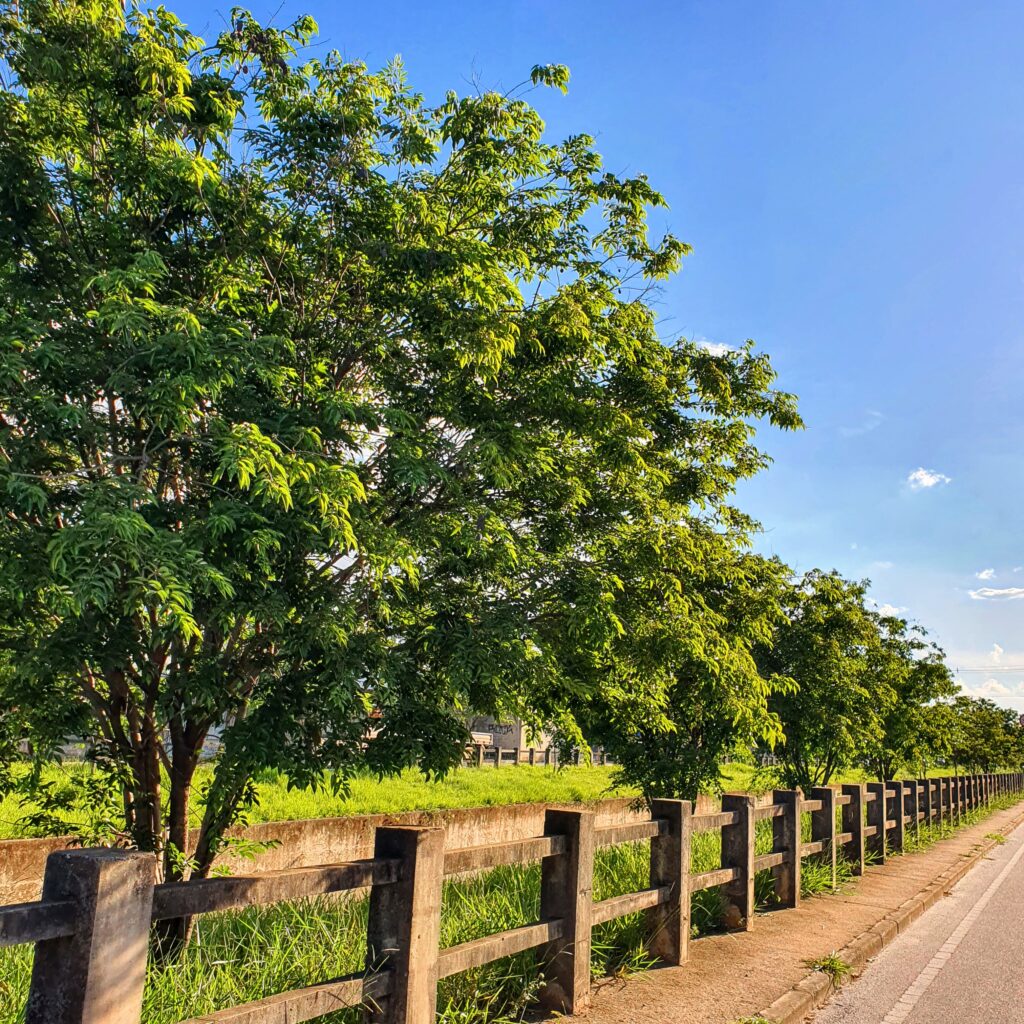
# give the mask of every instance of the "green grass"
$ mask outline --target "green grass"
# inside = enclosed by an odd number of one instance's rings
[[[257,781],[258,802],[247,814],[248,823],[382,813],[393,814],[413,810],[435,810],[535,802],[560,803],[588,803],[615,796],[634,797],[639,791],[613,785],[614,768],[599,766],[567,766],[562,768],[522,765],[514,767],[459,768],[441,781],[429,781],[413,769],[382,780],[366,774],[351,778],[347,793],[333,794],[326,790],[289,789],[287,777],[275,772],[264,772]],[[26,826],[21,819],[37,808],[31,805],[21,805],[15,797],[0,798],[0,839],[18,838],[42,834],[45,830]],[[90,770],[79,762],[47,768],[45,778],[71,797],[73,778]],[[84,802],[75,801],[64,820],[87,824],[91,809]],[[201,766],[195,792],[199,793],[210,772],[209,767]],[[197,824],[202,805],[197,800],[193,806],[193,824]]]
[[[825,956],[816,959],[804,960],[805,966],[815,971],[821,972],[828,977],[833,988],[838,988],[850,974],[852,967],[834,952]]]
[[[367,899],[327,897],[313,900],[199,917],[196,940],[170,968],[150,964],[143,1018],[144,1024],[167,1024],[362,969],[366,938]],[[540,868],[536,864],[504,867],[467,879],[448,880],[443,891],[442,946],[449,946],[536,921],[539,915]],[[534,953],[526,952],[444,980],[439,985],[440,1024],[512,1024],[523,1020],[541,982]],[[649,950],[645,915],[635,914],[598,926],[593,930],[591,966],[593,976],[623,975],[646,969],[655,962]],[[599,849],[595,861],[594,897],[596,901],[646,888],[649,883],[649,842],[640,842]],[[0,1024],[21,1024],[31,965],[31,948],[23,946],[0,950]],[[725,902],[720,888],[692,894],[691,919],[694,937],[720,929]],[[696,833],[692,845],[692,871],[699,874],[720,865],[720,832]],[[831,870],[813,857],[802,863],[802,896],[832,891]],[[944,823],[906,833],[906,850],[919,849],[954,833],[955,827]],[[775,901],[769,872],[763,871],[754,880],[758,909],[769,909]],[[755,827],[755,853],[771,850],[772,821],[762,820]],[[329,1024],[354,1024],[360,1018],[354,1010],[323,1018]],[[839,888],[851,881],[850,866],[840,858],[837,872]],[[963,824],[973,824],[990,813],[982,808],[964,816]],[[1005,797],[992,803],[992,810],[1013,804],[1019,798]],[[841,971],[840,965],[822,961],[815,969]]]
[[[588,803],[615,796],[636,797],[639,791],[627,786],[616,786],[614,766],[567,766],[562,768],[522,765],[514,767],[459,768],[441,781],[429,781],[413,769],[383,780],[371,775],[359,775],[351,779],[346,793],[288,787],[288,777],[273,771],[263,772],[257,779],[258,803],[246,813],[248,823],[382,813],[393,814],[414,810],[436,810],[535,802],[560,803]],[[69,799],[69,807],[62,820],[87,828],[95,812],[87,800],[75,799],[73,782],[91,769],[79,761],[48,767],[43,778]],[[62,833],[73,830],[55,825],[30,827],[23,819],[39,808],[9,796],[0,798],[0,840]],[[767,773],[746,764],[731,763],[721,766],[721,788],[727,791],[761,792],[770,787]],[[195,793],[200,796],[211,772],[210,766],[202,765],[197,774]],[[192,823],[197,826],[201,811],[201,798],[193,800]],[[855,771],[836,782],[865,781],[864,773]]]

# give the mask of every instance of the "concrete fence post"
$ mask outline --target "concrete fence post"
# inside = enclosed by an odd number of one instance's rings
[[[380,1005],[370,1010],[369,1019],[380,1024],[433,1024],[436,1013],[441,906],[444,871],[444,830],[438,827],[387,826],[376,828],[374,858],[399,859],[402,865],[399,880],[395,883],[375,885],[371,888],[367,933],[367,971],[389,970],[392,978],[390,994]]]
[[[722,892],[730,908],[734,910],[742,922],[741,927],[748,931],[753,929],[755,899],[754,895],[755,799],[752,795],[741,793],[728,793],[722,795],[722,812],[736,812],[738,819],[735,824],[721,827],[721,864],[723,868],[735,868],[738,872],[738,878],[722,887]]]
[[[771,869],[777,900],[782,907],[796,907],[799,903],[801,883],[801,801],[802,795],[799,790],[775,790],[772,795],[773,803],[782,807],[782,815],[772,818],[773,843],[771,852],[782,854],[784,861]]]
[[[904,794],[902,782],[890,779],[886,784],[888,797],[886,802],[888,815],[893,824],[892,835],[892,848],[897,852],[903,852],[904,848],[905,828],[905,807]]]
[[[591,811],[548,809],[545,813],[545,835],[564,835],[568,841],[568,852],[542,859],[540,915],[543,921],[561,919],[563,923],[563,937],[545,946],[541,952],[544,983],[540,993],[540,1001],[545,1008],[564,1014],[578,1013],[590,1005],[590,961],[595,841],[594,832],[595,813]]]
[[[924,815],[923,819],[925,826],[930,826],[932,821],[932,785],[931,780],[924,778],[918,780],[918,789],[920,808]]]
[[[811,841],[819,841],[824,844],[818,859],[830,867],[832,888],[836,888],[837,876],[836,811],[836,791],[830,787],[815,787],[810,794],[812,799],[821,801],[821,809],[811,813]]]
[[[887,855],[886,832],[886,784],[881,782],[867,784],[866,788],[870,801],[867,806],[867,823],[870,828],[874,828],[875,832],[867,838],[866,846],[868,853],[872,855],[879,864],[885,864]]]
[[[157,860],[153,854],[111,849],[82,849],[54,852],[47,858],[41,899],[73,902],[77,908],[77,925],[73,935],[37,942],[25,1015],[25,1024],[140,1024]]]
[[[943,820],[948,824],[952,824],[954,819],[954,809],[953,804],[954,792],[954,788],[952,784],[952,778],[947,776],[942,778],[942,796],[941,800],[944,805],[944,811]]]
[[[652,888],[669,887],[670,893],[668,901],[648,911],[648,928],[651,936],[649,948],[653,954],[669,965],[679,965],[687,962],[691,922],[689,881],[691,868],[692,805],[690,801],[654,799],[651,803],[652,817],[668,821],[668,833],[652,837],[650,845],[650,884]]]
[[[866,788],[863,784],[843,784],[842,789],[843,795],[849,797],[849,802],[842,806],[841,815],[841,828],[844,833],[850,833],[851,837],[843,846],[843,854],[851,864],[853,875],[863,875],[865,863],[864,813]]]
[[[917,780],[904,780],[903,784],[903,809],[910,819],[910,828],[915,838],[919,837],[920,827],[920,792]]]
[[[476,766],[481,768],[484,766],[485,758],[485,745],[482,743],[478,743],[476,747]]]

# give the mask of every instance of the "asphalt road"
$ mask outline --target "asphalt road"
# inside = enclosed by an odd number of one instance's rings
[[[830,1004],[812,1018],[816,1024],[1024,1024],[1024,826],[1020,827],[938,902],[870,963],[860,978],[844,987]]]

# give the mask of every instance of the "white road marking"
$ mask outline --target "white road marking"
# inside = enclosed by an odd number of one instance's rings
[[[1003,882],[1024,854],[1023,843],[1004,868],[982,895],[930,961],[883,1019],[881,1024],[903,1024],[921,998],[944,967]]]

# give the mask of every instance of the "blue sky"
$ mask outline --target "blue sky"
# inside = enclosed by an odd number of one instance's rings
[[[412,84],[432,101],[449,89],[507,88],[526,79],[533,63],[566,63],[573,73],[570,94],[532,93],[554,137],[584,130],[595,135],[609,169],[647,173],[672,206],[657,222],[695,246],[683,272],[658,298],[666,331],[734,345],[749,337],[772,356],[785,388],[797,393],[808,430],[796,435],[763,434],[776,465],[741,491],[741,503],[766,526],[761,546],[802,570],[816,565],[872,580],[875,598],[924,623],[963,672],[963,687],[1024,710],[1024,76],[1020,59],[1024,6],[1018,3],[746,2],[412,2],[345,4],[275,2],[252,4],[253,13],[279,23],[298,13],[313,13],[326,44],[375,67],[401,53]],[[226,22],[229,6],[169,2],[200,35],[213,36]]]

